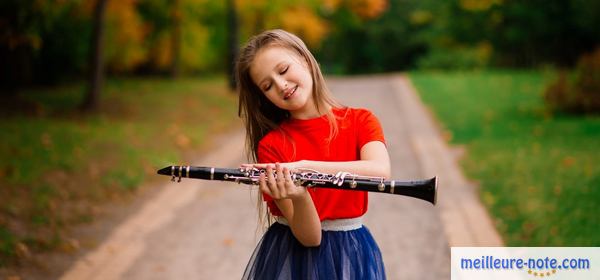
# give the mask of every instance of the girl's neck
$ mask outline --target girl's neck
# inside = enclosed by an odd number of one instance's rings
[[[304,110],[292,111],[290,111],[290,115],[292,119],[306,120],[320,117],[330,110],[331,110],[331,105],[326,103],[322,104],[319,105],[320,111],[319,111],[315,105],[309,107]]]

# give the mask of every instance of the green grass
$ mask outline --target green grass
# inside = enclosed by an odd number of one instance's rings
[[[93,220],[98,207],[108,200],[125,199],[135,193],[139,186],[153,178],[156,170],[160,167],[193,159],[205,148],[209,136],[225,130],[237,124],[236,95],[227,90],[225,81],[217,79],[183,79],[174,81],[154,79],[124,79],[110,81],[106,84],[100,111],[93,114],[82,114],[76,109],[83,97],[84,85],[77,84],[48,89],[33,89],[20,93],[18,97],[23,108],[5,108],[8,113],[0,119],[0,204],[0,266],[13,263],[27,251],[34,252],[57,248],[61,244],[63,235],[69,226]]]
[[[508,71],[499,71],[438,73],[418,72],[409,75],[425,103],[433,109],[439,121],[447,131],[452,144],[465,145],[467,152],[461,163],[468,177],[479,183],[481,199],[492,213],[497,228],[508,246],[600,246],[600,236],[598,232],[600,205],[600,116],[578,116],[554,115],[544,108],[543,93],[545,87],[555,76],[551,73],[532,71]]]

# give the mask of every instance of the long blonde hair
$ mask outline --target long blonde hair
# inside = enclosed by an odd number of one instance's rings
[[[278,128],[279,124],[290,117],[289,112],[276,106],[268,100],[251,78],[250,73],[250,67],[256,55],[265,47],[270,47],[274,46],[283,47],[294,52],[305,59],[313,80],[313,100],[318,112],[326,114],[328,118],[333,131],[337,131],[337,127],[333,113],[329,110],[324,111],[324,105],[328,104],[333,107],[340,107],[339,103],[335,101],[325,83],[324,78],[317,62],[302,40],[293,34],[280,29],[265,31],[251,38],[241,51],[236,64],[235,72],[239,99],[238,114],[244,121],[246,129],[246,147],[251,160],[257,161],[258,142],[270,131]]]
[[[258,158],[258,143],[267,133],[278,128],[282,121],[290,118],[289,112],[276,106],[268,100],[260,89],[253,81],[250,75],[250,67],[257,54],[264,48],[277,46],[285,48],[295,53],[305,60],[307,67],[311,74],[313,82],[312,94],[314,104],[318,112],[326,114],[330,127],[330,140],[337,134],[337,123],[332,110],[326,110],[326,105],[333,107],[342,107],[334,98],[326,86],[324,78],[317,62],[302,40],[295,35],[280,29],[265,31],[251,38],[241,50],[235,68],[235,73],[239,97],[238,114],[244,121],[246,130],[246,150],[249,160],[256,162]],[[260,194],[259,197],[259,216],[262,217],[263,208]]]

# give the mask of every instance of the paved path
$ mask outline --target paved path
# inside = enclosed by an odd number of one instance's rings
[[[369,208],[365,223],[370,229],[381,248],[386,268],[388,279],[450,279],[450,253],[448,245],[438,213],[435,207],[428,203],[420,200],[405,197],[382,194],[370,194]],[[405,179],[426,178],[421,169],[418,156],[412,148],[409,126],[406,121],[412,116],[407,116],[400,98],[404,93],[395,88],[392,82],[393,77],[385,76],[342,78],[332,79],[329,84],[331,88],[345,105],[356,107],[364,107],[369,109],[379,118],[384,130],[392,164],[391,172],[394,179]]]
[[[449,245],[501,245],[500,241],[475,196],[451,159],[450,152],[439,138],[434,126],[407,81],[400,76],[331,78],[328,85],[345,105],[370,108],[380,119],[383,125],[392,162],[393,179],[413,179],[442,174],[451,180],[441,180],[439,188],[450,188],[440,191],[439,206],[434,206],[419,200],[397,196],[378,194],[370,194],[370,208],[365,221],[381,247],[389,279],[450,279],[449,259],[450,255]],[[260,235],[257,231],[256,216],[256,192],[243,185],[194,180],[184,180],[181,184],[166,183],[159,194],[113,231],[112,235],[94,251],[77,262],[63,275],[62,279],[239,279]],[[221,138],[215,152],[193,164],[237,167],[242,161],[243,133],[239,131]],[[462,196],[450,195],[453,190],[450,185],[459,185]],[[453,204],[457,201],[467,206],[462,208]],[[445,199],[445,194],[455,200]],[[488,226],[473,226],[473,224],[483,224]]]

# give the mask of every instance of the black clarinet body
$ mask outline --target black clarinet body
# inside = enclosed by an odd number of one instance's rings
[[[322,173],[308,169],[296,169],[291,174],[292,179],[296,185],[300,185],[306,187],[316,187],[386,193],[407,196],[424,200],[434,204],[436,203],[437,186],[437,177],[433,177],[429,179],[409,181],[391,180],[385,180],[381,177],[374,177],[364,176],[342,172],[335,174]],[[259,177],[261,173],[266,173],[265,169],[251,168],[239,168],[237,169],[193,166],[168,166],[157,171],[158,174],[171,176],[173,181],[180,182],[182,178],[189,178],[209,180],[228,181],[244,184],[253,185],[258,185]]]

